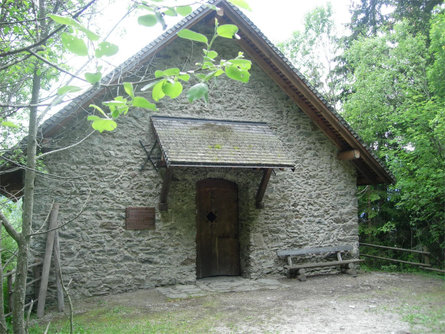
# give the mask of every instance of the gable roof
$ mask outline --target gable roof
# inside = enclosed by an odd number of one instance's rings
[[[248,58],[253,61],[267,73],[314,123],[319,127],[336,146],[340,152],[354,150],[358,150],[361,157],[352,161],[357,171],[357,184],[368,184],[391,183],[395,181],[393,175],[363,142],[355,132],[341,116],[333,110],[323,98],[308,82],[304,77],[248,18],[237,8],[224,0],[214,0],[208,2],[221,8],[224,14],[218,19],[224,23],[232,23],[238,26],[239,30],[238,34],[241,38],[238,42],[240,47],[247,53]],[[118,67],[104,78],[103,82],[114,83],[124,73],[147,61],[163,48],[177,38],[177,32],[185,28],[190,28],[210,15],[216,15],[215,11],[206,6],[201,6],[180,22],[166,31],[160,36]],[[41,139],[51,137],[64,127],[75,115],[79,108],[88,106],[90,100],[105,94],[105,87],[95,87],[74,99],[71,103],[49,119],[40,127],[39,132]]]
[[[151,120],[167,166],[218,167],[247,168],[282,168],[286,167],[295,168],[293,160],[288,157],[283,145],[267,124],[262,122],[219,120],[160,116],[152,116]]]

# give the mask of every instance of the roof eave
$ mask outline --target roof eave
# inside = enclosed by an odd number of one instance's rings
[[[241,11],[225,1],[221,0],[219,4],[223,4],[225,10],[223,14],[228,16],[231,21],[239,27],[240,31],[244,32],[250,40],[258,46],[274,63],[285,77],[292,82],[301,94],[312,103],[327,121],[341,134],[343,139],[349,144],[350,148],[354,148],[358,149],[363,153],[361,158],[373,171],[377,175],[377,179],[370,180],[367,184],[391,183],[395,183],[395,178],[359,139],[358,135],[349,127],[345,121],[328,106],[319,93],[304,80],[302,74],[297,71],[293,66],[261,32]],[[314,122],[331,140],[339,149],[342,149],[336,139],[321,126],[318,122]],[[302,101],[295,101],[295,97],[291,96],[300,108],[307,114],[308,114],[307,108],[301,106]],[[240,44],[244,47],[247,46],[241,42]],[[307,115],[312,119],[312,115]]]

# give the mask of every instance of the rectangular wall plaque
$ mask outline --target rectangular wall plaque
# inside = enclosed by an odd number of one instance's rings
[[[125,228],[129,230],[137,230],[148,229],[155,230],[155,207],[127,207],[126,210],[126,221]]]

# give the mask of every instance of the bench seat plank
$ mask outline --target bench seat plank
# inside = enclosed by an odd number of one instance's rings
[[[362,262],[365,260],[359,259],[352,259],[348,260],[336,261],[332,261],[313,263],[308,263],[296,265],[288,266],[284,267],[290,270],[294,270],[306,268],[324,267],[329,266],[345,265],[345,264]]]
[[[277,251],[278,258],[279,257],[295,256],[304,255],[315,254],[332,253],[350,251],[354,248],[350,245],[341,245],[339,246],[324,247],[316,248],[311,248],[293,249],[283,250]]]

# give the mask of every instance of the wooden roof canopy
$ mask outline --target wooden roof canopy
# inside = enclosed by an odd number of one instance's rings
[[[266,123],[260,122],[224,120],[159,116],[152,116],[151,121],[167,167],[198,167],[253,168],[295,168],[294,161],[289,156],[283,144]]]
[[[239,28],[238,35],[242,38],[236,42],[246,52],[247,56],[265,71],[315,124],[325,133],[338,149],[338,158],[342,160],[351,160],[357,171],[357,185],[391,183],[395,181],[393,175],[363,142],[343,118],[334,111],[314,88],[306,81],[304,77],[240,10],[225,0],[214,0],[208,2],[219,7],[218,18],[221,22],[236,24]],[[215,11],[206,6],[202,6],[167,31],[117,68],[103,79],[103,82],[112,83],[117,83],[122,74],[130,71],[137,66],[145,63],[149,60],[158,52],[177,38],[177,32],[185,28],[193,29],[193,25],[216,15]],[[46,121],[39,129],[40,141],[43,143],[63,129],[75,117],[77,112],[83,108],[87,108],[92,99],[99,99],[106,94],[106,88],[98,86],[91,89],[74,99],[70,104]],[[8,184],[12,184],[15,189],[23,182],[23,170],[12,172],[9,176],[0,176],[0,193],[7,195],[9,190]]]

